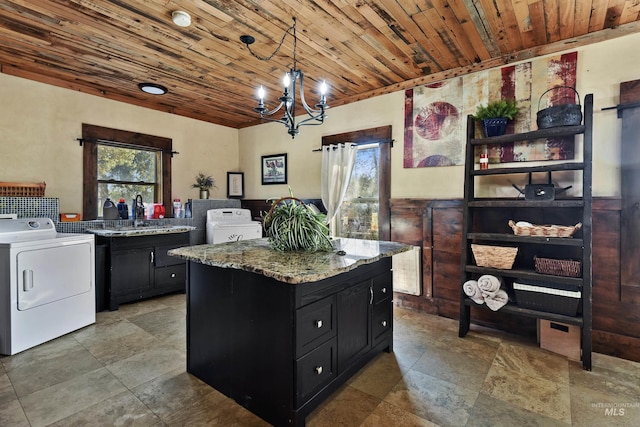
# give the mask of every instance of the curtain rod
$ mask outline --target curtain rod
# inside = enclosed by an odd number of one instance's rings
[[[169,154],[172,158],[176,154],[180,154],[177,151],[153,149],[146,149],[142,146],[115,141],[102,139],[96,139],[76,138],[80,146],[83,146],[83,143],[99,143],[107,145],[128,148],[147,151],[160,151],[164,153]]]
[[[622,110],[631,108],[640,107],[640,102],[633,102],[631,103],[621,104],[614,106],[601,108],[601,111],[611,110],[612,109],[616,109],[617,111],[617,116],[618,118],[622,118]]]
[[[359,145],[376,144],[383,144],[387,143],[391,144],[391,147],[393,147],[394,139],[390,139],[392,140],[380,141],[367,142],[357,143],[352,143],[351,141],[351,144]],[[312,152],[321,152],[323,148],[322,147],[317,149],[312,150]],[[331,145],[337,145],[335,144],[328,144]]]

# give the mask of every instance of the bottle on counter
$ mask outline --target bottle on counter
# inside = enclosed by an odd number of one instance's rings
[[[118,203],[117,206],[118,212],[121,219],[128,219],[129,217],[128,207],[126,203],[124,198],[120,198]]]
[[[185,203],[185,218],[190,218],[192,217],[191,206],[191,202],[189,201]]]
[[[175,218],[180,218],[184,217],[184,213],[182,209],[182,205],[180,201],[180,199],[174,199],[173,203],[174,217]]]
[[[114,220],[119,219],[119,213],[116,206],[111,200],[108,196],[103,205],[103,219],[108,220]]]

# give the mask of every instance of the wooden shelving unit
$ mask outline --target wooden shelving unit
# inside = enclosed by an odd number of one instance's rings
[[[591,334],[592,312],[591,273],[592,233],[592,139],[593,95],[589,94],[584,99],[584,125],[560,127],[488,138],[475,138],[475,123],[470,115],[467,121],[467,140],[465,162],[463,241],[461,265],[459,337],[464,337],[469,330],[471,318],[471,307],[486,308],[469,299],[462,289],[462,284],[471,279],[476,279],[484,273],[502,277],[510,297],[514,296],[512,284],[516,280],[575,285],[579,286],[581,295],[578,313],[572,316],[518,307],[516,303],[511,302],[501,308],[500,312],[574,325],[581,327],[581,356],[584,369],[591,370],[592,339]],[[477,147],[520,141],[531,141],[545,138],[574,137],[582,135],[582,160],[564,162],[538,166],[527,165],[502,167],[493,164],[489,169],[476,169],[475,153]],[[501,175],[542,173],[576,171],[582,175],[582,197],[562,198],[545,201],[520,198],[498,198],[476,197],[476,190],[480,188],[478,181],[481,177]],[[517,246],[519,252],[512,269],[508,270],[475,266],[470,243]],[[581,222],[582,228],[572,238],[515,236],[508,224],[508,219],[523,220],[536,224],[553,224],[571,225]],[[582,272],[582,277],[566,277],[536,273],[533,266],[533,254],[560,259],[580,259]]]

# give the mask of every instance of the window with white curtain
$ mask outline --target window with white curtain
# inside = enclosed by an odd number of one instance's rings
[[[372,240],[378,240],[379,236],[378,230],[379,196],[380,164],[380,152],[379,143],[358,145],[355,163],[345,197],[336,215],[337,226],[334,236]]]

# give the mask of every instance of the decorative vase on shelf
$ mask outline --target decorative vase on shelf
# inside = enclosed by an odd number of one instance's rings
[[[473,116],[474,119],[481,122],[485,137],[493,137],[505,134],[508,121],[513,119],[519,113],[519,109],[515,100],[511,99],[499,99],[501,100],[490,101],[486,106],[481,104],[476,108],[476,112]]]
[[[200,189],[200,199],[208,199],[209,197],[209,190],[207,189]]]
[[[482,121],[484,132],[486,137],[490,137],[504,135],[506,131],[506,128],[508,120],[505,116],[500,118],[495,118],[483,119]]]

